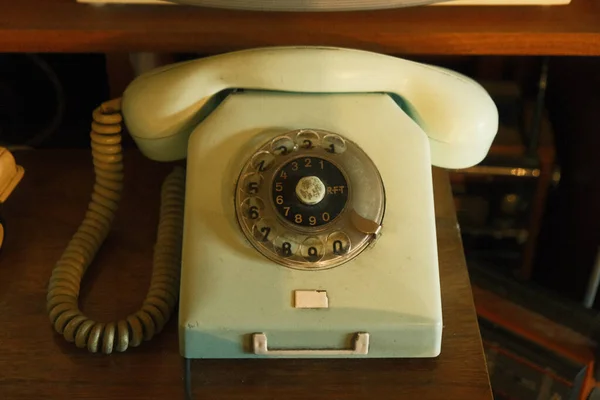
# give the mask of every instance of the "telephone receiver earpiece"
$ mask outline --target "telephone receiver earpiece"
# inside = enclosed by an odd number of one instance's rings
[[[156,160],[169,161],[185,158],[188,138],[194,128],[207,115],[203,110],[212,102],[218,101],[218,94],[237,89],[307,93],[388,93],[428,136],[433,165],[446,168],[465,168],[481,162],[487,153],[498,130],[498,112],[495,104],[483,87],[470,78],[449,70],[389,56],[358,50],[322,47],[276,47],[239,51],[176,64],[157,69],[134,79],[123,95],[123,114],[128,130],[146,156]]]

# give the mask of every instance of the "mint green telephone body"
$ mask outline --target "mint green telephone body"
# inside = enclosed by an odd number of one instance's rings
[[[95,111],[95,163],[100,189],[112,185],[118,189],[114,156],[118,154],[111,127],[119,123],[119,104],[128,130],[145,156],[158,161],[187,160],[186,172],[176,171],[165,185],[153,283],[139,312],[122,321],[104,324],[89,320],[77,307],[73,276],[86,270],[64,255],[56,268],[49,289],[49,313],[56,330],[78,346],[107,353],[139,344],[161,330],[178,300],[180,351],[184,358],[435,357],[441,352],[443,327],[431,167],[463,168],[475,165],[485,157],[498,129],[498,112],[488,93],[473,80],[448,70],[373,53],[347,49],[312,47],[281,47],[241,51],[163,67],[136,78],[126,90],[121,101]],[[96,247],[74,251],[89,263],[111,224],[109,214],[99,239],[91,227],[88,234]],[[117,195],[107,207],[111,209],[119,199]],[[72,243],[65,254],[79,249]],[[96,193],[99,203],[107,199]]]

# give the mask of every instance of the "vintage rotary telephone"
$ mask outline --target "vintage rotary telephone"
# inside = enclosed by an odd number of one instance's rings
[[[431,167],[464,168],[478,163],[485,157],[498,129],[497,108],[486,91],[473,80],[448,70],[388,56],[356,50],[318,47],[277,47],[234,52],[159,68],[134,79],[121,98],[95,109],[91,136],[96,182],[86,217],[53,271],[48,290],[48,310],[53,326],[65,339],[93,352],[125,351],[160,332],[179,301],[180,353],[186,358],[312,357],[436,357],[441,351],[442,316]],[[139,311],[120,321],[104,323],[91,320],[77,308],[80,279],[107,235],[119,200],[123,178],[120,141],[122,115],[126,126],[143,154],[161,162],[187,159],[186,171],[177,168],[164,182],[151,285]]]

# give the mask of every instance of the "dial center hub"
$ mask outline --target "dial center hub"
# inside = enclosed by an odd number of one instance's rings
[[[325,196],[326,192],[325,186],[319,177],[315,176],[305,176],[299,180],[296,186],[295,191],[296,195],[301,202],[307,205],[313,205],[317,204],[322,201]]]

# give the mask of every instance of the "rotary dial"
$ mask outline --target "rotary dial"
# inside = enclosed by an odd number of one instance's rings
[[[239,178],[236,190],[236,213],[242,230],[252,245],[266,257],[287,267],[311,270],[330,268],[346,262],[355,257],[377,238],[382,224],[385,203],[383,185],[377,170],[371,161],[360,148],[340,135],[320,130],[297,130],[275,138],[258,149],[245,165]]]

